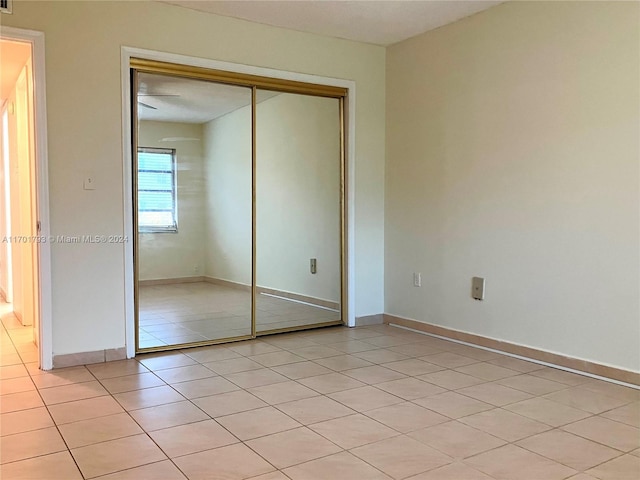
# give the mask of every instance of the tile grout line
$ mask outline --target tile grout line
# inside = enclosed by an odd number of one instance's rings
[[[127,410],[115,396],[109,392],[110,396],[115,400],[128,416],[142,431],[147,437],[159,450],[166,457],[165,460],[161,460],[157,462],[150,462],[146,464],[136,466],[114,472],[110,472],[104,475],[108,475],[122,471],[131,470],[132,468],[136,468],[142,466],[158,463],[168,460],[169,461],[187,478],[187,476],[173,460],[156,442],[147,430],[131,415],[130,410]],[[149,369],[135,358],[131,360],[134,360],[145,368],[151,373],[162,381],[167,387],[174,388],[168,384],[162,379],[156,375],[154,371]],[[180,393],[173,389],[177,393],[182,396]],[[119,378],[117,377],[111,377],[114,378]],[[106,389],[103,384],[104,389]]]
[[[36,386],[34,381],[34,386],[37,393],[40,399],[50,418],[54,425],[54,426],[68,453],[81,476],[85,478],[75,458],[72,454],[66,441],[60,430],[58,425],[53,418],[48,405],[46,403],[39,390]],[[30,379],[33,383],[33,375],[26,369]],[[32,458],[36,458],[44,455],[37,455],[39,456],[30,457],[21,460],[26,460]],[[54,453],[58,453],[62,452],[62,450],[59,452],[52,452]],[[5,328],[3,323],[3,328],[7,329]],[[11,339],[13,345],[13,339]],[[36,408],[41,408],[40,406]],[[45,455],[50,455],[50,453]],[[13,463],[12,461],[8,463]]]
[[[310,428],[315,424],[336,419],[343,418],[354,415],[361,415],[377,424],[382,425],[396,433],[395,435],[388,438],[399,438],[403,437],[412,438],[409,434],[413,432],[402,432],[395,428],[387,425],[377,420],[369,415],[370,412],[378,408],[374,408],[363,411],[359,411],[355,410],[354,413],[350,413],[350,414],[328,420],[324,420],[313,424],[304,424],[299,422],[295,419],[282,410],[278,407],[283,404],[293,402],[298,400],[293,400],[285,402],[281,402],[272,404],[268,402],[265,402],[268,406],[272,408],[286,416],[296,422],[299,426],[279,432],[272,433],[264,435],[244,441],[240,440],[229,430],[217,421],[216,418],[211,416],[193,401],[200,398],[204,398],[219,395],[226,392],[223,392],[218,394],[208,395],[201,397],[187,398],[174,387],[174,384],[179,383],[185,383],[183,382],[175,382],[169,383],[167,382],[157,375],[156,370],[158,369],[151,369],[136,359],[133,361],[137,362],[149,371],[144,373],[151,373],[163,383],[162,387],[163,386],[168,386],[182,398],[187,401],[193,406],[204,414],[207,418],[212,420],[234,438],[239,441],[230,445],[238,444],[242,444],[254,451],[258,456],[264,460],[275,469],[275,471],[279,472],[285,475],[282,471],[283,469],[311,462],[325,458],[329,456],[341,453],[346,453],[350,455],[354,455],[351,452],[352,449],[346,449],[341,447],[334,442],[330,439]],[[252,448],[246,443],[257,438],[263,438],[272,435],[289,431],[295,430],[296,429],[304,429],[311,432],[329,442],[334,445],[341,450],[333,454],[330,454],[310,460],[302,462],[279,469],[274,466],[274,465]],[[312,388],[307,386],[299,381],[308,378],[319,377],[323,375],[336,374],[343,375],[351,379],[358,380],[357,378],[351,376],[346,372],[360,368],[369,368],[367,367],[360,367],[350,368],[342,370],[334,370],[333,368],[329,368],[332,372],[324,374],[317,375],[313,375],[309,377],[302,377],[295,379],[288,377],[273,369],[284,365],[294,365],[298,363],[309,362],[313,364],[318,365],[325,368],[328,368],[321,364],[316,361],[321,360],[327,358],[331,358],[344,355],[352,356],[355,358],[361,358],[356,355],[344,352],[340,352],[342,353],[323,357],[316,358],[312,359],[304,358],[298,361],[289,362],[279,365],[274,365],[268,366],[262,365],[259,370],[264,370],[272,372],[282,376],[287,379],[272,383],[268,383],[261,386],[277,385],[278,383],[293,382],[297,385],[301,386],[310,390],[318,394],[307,398],[327,398],[340,404],[351,410],[354,410],[344,403],[337,400],[333,399],[329,396],[333,394],[357,389],[367,387],[367,386],[372,387],[379,391],[387,394],[393,396],[398,399],[398,404],[409,404],[418,406],[428,411],[440,415],[448,419],[438,424],[430,425],[423,428],[430,428],[439,425],[439,424],[453,421],[457,422],[460,418],[464,418],[468,416],[475,415],[475,413],[468,414],[461,417],[453,418],[447,415],[441,414],[421,405],[414,402],[417,400],[428,398],[440,394],[429,395],[423,397],[419,397],[415,399],[407,399],[386,391],[376,385],[386,382],[379,382],[370,384],[366,382],[361,382],[365,384],[360,387],[355,387],[324,394]],[[560,431],[571,435],[575,435],[580,438],[582,438],[595,444],[605,446],[609,448],[613,448],[619,455],[616,456],[598,464],[588,468],[594,468],[598,466],[608,462],[619,458],[623,456],[631,454],[632,450],[628,452],[622,451],[609,445],[603,444],[597,441],[595,441],[577,434],[563,430],[562,428],[584,420],[588,420],[594,417],[599,417],[616,423],[625,426],[632,428],[636,428],[621,421],[616,420],[605,417],[601,417],[602,414],[633,404],[636,400],[630,400],[612,396],[611,398],[615,398],[619,401],[624,401],[623,405],[620,405],[598,413],[588,412],[579,408],[577,409],[580,411],[589,414],[587,417],[571,422],[562,425],[556,426],[550,425],[535,419],[520,414],[517,412],[510,411],[504,407],[523,401],[527,399],[514,402],[510,402],[503,405],[496,405],[488,403],[488,404],[491,408],[489,411],[497,410],[497,409],[513,414],[517,415],[527,420],[537,422],[550,428],[542,432],[535,433],[514,441],[510,441],[497,437],[501,440],[506,442],[505,445],[498,447],[466,457],[465,457],[459,461],[463,462],[468,458],[472,458],[478,455],[482,455],[491,451],[508,445],[512,445],[516,447],[521,448],[535,455],[538,455],[543,458],[547,458],[551,461],[558,464],[570,468],[574,468],[565,464],[560,461],[549,458],[544,455],[535,452],[517,444],[517,443],[540,434],[543,434],[556,431]],[[136,425],[142,430],[153,443],[164,455],[180,472],[184,474],[179,468],[175,462],[167,454],[155,441],[151,436],[149,431],[147,431],[132,417],[131,412],[140,409],[127,410],[119,400],[115,396],[116,394],[109,391],[103,382],[103,380],[107,380],[113,378],[119,378],[136,375],[140,375],[140,372],[136,373],[128,373],[124,375],[117,375],[117,376],[99,379],[97,377],[87,366],[83,366],[84,370],[89,372],[89,373],[102,388],[104,388],[107,393],[104,395],[99,395],[95,397],[90,397],[86,399],[79,399],[82,400],[86,400],[94,398],[98,398],[104,396],[109,396],[115,400],[118,405],[122,408],[129,418],[131,418]],[[511,378],[516,378],[525,375],[529,375],[533,372],[524,372],[499,365],[494,366],[511,370],[516,374],[500,379],[492,380],[488,380],[478,377],[474,377],[483,381],[477,385],[493,384],[518,391],[531,396],[530,399],[542,399],[556,403],[565,407],[574,408],[559,402],[549,399],[547,399],[545,395],[549,395],[553,393],[583,387],[585,384],[571,385],[561,382],[555,382],[564,386],[562,388],[546,394],[536,394],[521,390],[517,388],[511,387],[508,385],[503,385],[497,382],[504,379]],[[259,397],[254,395],[248,390],[254,387],[247,387],[245,388],[228,379],[225,375],[232,375],[235,373],[244,373],[242,372],[236,372],[228,374],[219,374],[212,369],[206,366],[205,363],[214,363],[210,361],[201,361],[191,357],[183,351],[179,352],[196,362],[193,365],[203,366],[214,374],[210,377],[206,378],[213,378],[218,377],[223,379],[238,387],[239,390],[232,390],[235,391],[243,391],[255,397],[262,401],[264,401]],[[34,384],[35,389],[50,418],[53,420],[49,406],[45,403],[40,391],[49,388],[61,387],[80,384],[89,382],[94,380],[80,382],[67,384],[58,385],[54,385],[40,389],[35,384],[32,373],[26,368],[27,375]],[[378,363],[374,362],[372,366],[379,366],[391,372],[398,373],[404,376],[397,380],[408,379],[416,379],[427,384],[433,385],[443,389],[443,387],[418,378],[421,375],[408,375],[403,372],[398,372],[386,366],[381,362]],[[448,393],[455,393],[470,399],[484,403],[487,403],[483,401],[470,396],[458,391],[468,387],[461,387],[457,389],[444,388],[444,390],[441,394]],[[268,342],[264,342],[279,349],[278,351],[288,352],[296,356],[296,354],[293,350],[300,350],[308,347],[291,348],[288,343],[284,348],[278,345],[273,345]],[[57,422],[53,421],[58,433],[62,439],[64,444],[71,456],[76,466],[81,473],[83,475],[79,468],[74,456],[71,454],[71,450],[68,445],[65,439],[62,435]],[[476,428],[470,425],[467,425],[462,422],[459,422],[468,427],[481,432],[488,435],[495,437],[496,436],[481,429]],[[479,360],[469,365],[477,365],[483,363],[487,364],[492,365],[491,360]],[[357,456],[354,456],[361,461],[375,469],[384,473],[385,472],[372,465],[368,462],[364,460]],[[243,358],[251,360],[250,356],[251,357],[255,357],[257,355],[250,355],[239,353],[240,356],[234,358]],[[376,348],[369,351],[382,350],[387,350],[393,347],[393,345],[385,347],[381,347],[376,345]],[[319,347],[324,347],[331,348],[329,343],[323,343],[313,342]],[[152,387],[145,387],[136,389],[132,390],[128,390],[124,392],[117,392],[120,393],[127,393],[132,391],[136,391],[145,390]],[[386,439],[373,441],[352,448],[357,448],[379,442]],[[443,370],[438,371],[449,371],[459,373],[464,373],[462,372],[458,372],[453,368],[443,367]],[[431,447],[438,451],[442,452],[446,456],[451,458],[453,462],[457,461],[455,457],[451,457],[445,452],[443,452],[437,448]],[[197,423],[201,421],[208,421],[206,420],[198,420],[196,421],[184,423],[176,426],[187,425]],[[180,368],[183,366],[178,365],[166,368],[162,368],[159,370],[166,370],[174,368]],[[413,359],[423,361],[417,357],[411,356],[407,356],[406,360]],[[142,408],[151,408],[158,407],[164,405],[168,405],[175,402],[172,402],[168,404],[163,404]],[[118,472],[123,471],[129,470],[143,465],[137,465],[139,466],[118,470]],[[345,342],[354,341],[362,341],[357,339],[350,338],[345,340]],[[134,436],[134,434],[130,435],[123,436],[112,440],[117,440],[123,438]],[[593,393],[595,395],[601,394],[600,395],[610,396],[594,390]],[[155,462],[150,462],[144,465],[147,465],[161,462],[166,460],[162,460]],[[69,403],[77,400],[68,400],[68,401],[58,403],[60,404]],[[92,444],[84,445],[82,446],[96,445],[104,442],[97,442]],[[421,342],[414,342],[412,343],[406,343],[405,345],[419,344]],[[10,338],[11,342],[15,350],[15,343],[12,338]],[[205,451],[209,451],[207,449],[197,452],[193,452],[192,454],[199,453]],[[29,410],[42,407],[32,407],[34,408],[20,410],[20,411]],[[43,455],[38,455],[30,458],[35,458],[50,454],[45,454]],[[175,458],[179,458],[190,454],[181,455]],[[543,377],[538,377],[546,380],[553,381],[555,380],[546,379]],[[197,379],[193,380],[187,380],[184,382],[196,381]],[[3,325],[4,329],[6,334],[6,327]],[[218,418],[224,417],[228,415],[224,415]],[[23,360],[22,364],[26,367]],[[311,334],[307,334],[307,336],[312,336]],[[161,428],[159,430],[163,430],[166,428]],[[581,471],[585,471],[588,469],[580,470]],[[215,448],[223,448],[224,446]],[[432,469],[424,471],[431,471]],[[454,367],[457,368],[463,368],[461,367]],[[172,427],[165,427],[168,428],[174,428]],[[340,343],[339,341],[334,343]],[[310,345],[308,348],[312,348]],[[451,353],[457,353],[452,351]],[[232,358],[228,360],[234,360]],[[246,371],[252,371],[251,369]],[[260,386],[256,386],[257,389]],[[242,413],[241,411],[236,413]],[[117,415],[116,413],[111,415]],[[75,423],[74,421],[69,423]],[[115,472],[109,472],[114,474]],[[104,415],[107,416],[112,416],[110,415]],[[211,450],[216,450],[214,449],[208,449]],[[61,453],[59,452],[53,452],[56,453]],[[303,338],[305,336],[300,336]],[[379,408],[384,408],[384,406]],[[19,358],[22,360],[22,357]],[[254,409],[250,409],[249,411]],[[430,446],[426,444],[424,445]]]
[[[320,433],[310,428],[310,425],[301,424],[297,420],[278,408],[277,404],[269,404],[266,402],[269,406],[275,409],[290,418],[297,423],[301,425],[301,426],[279,432],[268,434],[247,440],[247,441],[254,440],[258,438],[263,438],[275,434],[294,430],[300,428],[304,428],[310,431],[331,443],[341,449],[341,452],[346,452],[354,456],[373,468],[380,472],[384,473],[376,467],[365,460],[352,454],[349,449],[345,449]],[[330,398],[327,393],[325,394],[318,392],[312,388],[300,383],[296,380],[291,380],[298,384],[317,392],[319,397],[323,397]],[[286,467],[286,468],[290,468],[294,466],[303,464],[333,455],[335,454],[330,454],[323,457],[316,458],[308,461]],[[356,413],[347,415],[344,417],[348,416],[355,415],[359,414],[371,419],[364,412],[359,412],[356,410],[353,411]],[[253,450],[253,448],[244,441],[242,441],[245,445],[257,454],[260,455],[257,451]],[[351,408],[339,401],[334,399],[330,399],[332,400],[352,410]],[[358,445],[358,447],[368,445],[372,444],[377,442],[378,440],[361,445]],[[395,436],[402,436],[403,433],[391,428],[395,431],[399,434]],[[245,391],[250,394],[252,394],[245,389],[237,384],[237,386]],[[271,367],[264,367],[277,373]],[[273,384],[266,384],[269,385],[273,385],[279,383],[285,383],[283,382],[277,382]],[[372,419],[374,422],[379,423],[376,419]],[[299,363],[303,363],[301,362],[293,362],[289,364]],[[346,390],[339,390],[342,391],[352,390],[351,388]],[[281,469],[275,469],[283,473]],[[363,388],[361,387],[354,387],[357,388]],[[284,403],[290,403],[288,402],[281,402]],[[371,384],[366,386],[372,386]],[[332,393],[338,393],[337,391]],[[322,423],[321,421],[316,423]],[[315,398],[313,397],[307,397],[310,398]],[[345,418],[343,417],[337,417],[340,418]],[[335,373],[340,373],[339,371]],[[322,376],[321,374],[317,376]],[[310,378],[309,376],[305,378]],[[272,465],[269,461],[268,463]],[[386,428],[390,428],[392,427],[388,427]],[[313,361],[314,360],[308,360]],[[249,357],[244,357],[247,358]],[[389,392],[384,392],[387,393]],[[401,397],[396,397],[399,398]]]

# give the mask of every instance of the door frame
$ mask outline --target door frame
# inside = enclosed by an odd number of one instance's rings
[[[40,224],[38,236],[45,240],[36,244],[39,286],[37,295],[39,318],[39,365],[42,370],[49,370],[53,368],[52,290],[50,228],[48,166],[46,98],[45,65],[45,39],[44,32],[17,28],[0,26],[0,38],[8,40],[15,40],[31,44],[32,55],[32,69],[34,113],[35,157],[37,220]]]
[[[123,157],[123,200],[125,227],[124,235],[132,241],[134,235],[133,214],[133,181],[130,161],[132,157],[131,90],[130,58],[137,58],[231,72],[241,74],[255,75],[280,79],[340,87],[348,89],[345,117],[346,166],[345,179],[345,230],[346,280],[344,285],[346,300],[344,307],[347,326],[355,326],[355,259],[354,255],[355,237],[355,112],[356,85],[354,81],[286,71],[175,54],[124,46],[121,50],[122,119]],[[134,251],[133,242],[129,241],[125,246],[125,322],[127,358],[133,358],[135,354],[135,314]]]

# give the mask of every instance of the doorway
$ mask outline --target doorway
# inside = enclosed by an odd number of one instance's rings
[[[345,323],[345,168],[344,105],[348,89],[143,60],[131,59],[132,171],[135,276],[136,352],[158,351],[253,338],[262,335]]]
[[[41,240],[38,224],[38,197],[35,120],[35,106],[33,64],[33,46],[31,42],[18,40],[1,36],[0,41],[1,74],[0,93],[1,109],[0,126],[0,295],[3,325],[23,362],[39,362],[40,328],[40,300],[39,247]]]

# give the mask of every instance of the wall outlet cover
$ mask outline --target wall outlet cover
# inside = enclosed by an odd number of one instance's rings
[[[484,300],[485,290],[485,279],[480,277],[472,277],[472,298],[479,300]]]
[[[86,190],[95,190],[96,186],[95,185],[95,180],[93,176],[86,176],[83,182],[83,189]]]

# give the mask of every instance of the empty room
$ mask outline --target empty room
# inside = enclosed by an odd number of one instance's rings
[[[54,1],[0,1],[0,477],[10,479],[395,480],[634,480],[640,477],[640,3],[607,1]]]

